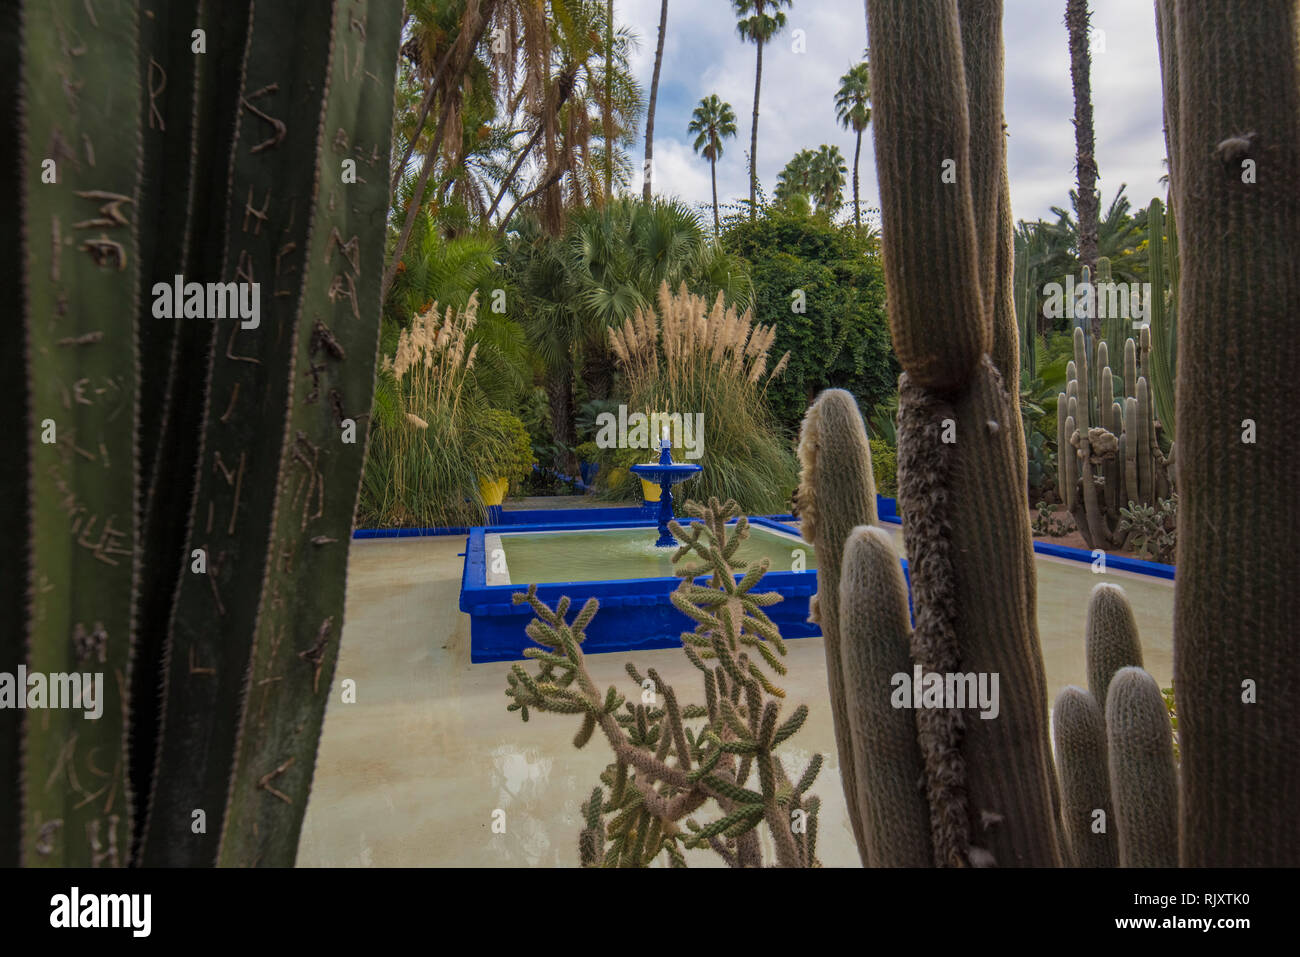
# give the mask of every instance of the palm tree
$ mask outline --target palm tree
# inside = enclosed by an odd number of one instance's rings
[[[815,154],[812,150],[804,149],[791,158],[779,174],[775,194],[777,200],[788,206],[797,196],[807,200],[812,192],[811,175]]]
[[[733,0],[736,14],[741,17],[737,25],[741,39],[756,44],[757,52],[749,163],[750,169],[750,219],[755,218],[757,206],[757,145],[759,106],[761,88],[763,47],[786,25],[786,17],[779,7],[790,6],[792,0]]]
[[[843,156],[838,146],[822,144],[814,155],[810,172],[810,189],[817,203],[817,212],[831,216],[842,204],[842,191],[846,181],[847,167]]]
[[[835,100],[837,116],[842,126],[852,129],[856,135],[855,157],[853,168],[854,218],[856,228],[861,229],[859,181],[859,170],[862,136],[871,118],[871,92],[869,66],[865,61],[854,66],[841,78],[840,87]]]
[[[713,207],[715,234],[719,229],[718,204],[716,181],[716,163],[723,151],[723,138],[736,136],[736,117],[730,104],[724,102],[714,93],[702,99],[694,112],[687,132],[698,134],[692,148],[710,161],[713,192]]]
[[[1079,225],[1079,255],[1081,262],[1095,274],[1098,255],[1097,243],[1098,197],[1096,191],[1098,172],[1095,156],[1094,131],[1090,88],[1089,13],[1087,0],[1067,0],[1065,23],[1068,32],[1075,111]],[[1095,316],[1092,321],[1092,333],[1095,338],[1101,336],[1101,319]]]
[[[651,172],[655,113],[657,102],[657,94],[662,62],[668,7],[668,0],[662,0],[655,59],[648,105],[643,172],[643,200],[647,202],[651,200],[652,179]],[[716,194],[715,196],[715,217],[716,215]]]
[[[843,156],[837,146],[823,144],[817,151],[803,149],[789,161],[779,175],[776,196],[790,210],[799,211],[814,203],[816,213],[829,218],[842,203],[842,190],[846,180],[847,167]]]

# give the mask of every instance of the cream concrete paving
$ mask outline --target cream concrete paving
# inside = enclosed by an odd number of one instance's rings
[[[599,734],[580,752],[571,743],[579,722],[574,716],[533,714],[527,723],[506,710],[506,676],[511,663],[469,664],[469,618],[458,610],[464,536],[360,541],[352,542],[342,648],[298,852],[298,866],[576,866],[580,808],[609,760],[608,748]],[[1087,565],[1039,557],[1039,623],[1050,699],[1068,684],[1086,685],[1082,628],[1089,591],[1099,581],[1116,581],[1127,589],[1141,629],[1146,666],[1164,687],[1172,675],[1172,583],[1119,573],[1093,575]],[[813,791],[823,800],[817,854],[826,866],[858,866],[840,782],[827,693],[822,639],[789,641],[786,714],[799,702],[810,705],[810,719],[780,754],[788,771],[798,774],[818,750],[826,760]],[[657,669],[685,702],[704,700],[699,674],[676,648],[656,651],[594,655],[587,660],[596,683],[633,695],[638,690],[624,670],[626,661]],[[342,703],[339,688],[346,677],[356,681],[356,704]],[[690,854],[691,865],[719,866],[714,854]],[[505,811],[505,833],[492,833],[495,810]]]

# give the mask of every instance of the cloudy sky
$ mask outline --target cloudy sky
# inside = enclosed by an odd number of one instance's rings
[[[739,40],[731,0],[671,0],[655,124],[655,193],[674,194],[692,204],[711,202],[709,164],[692,150],[687,128],[694,107],[705,94],[716,93],[737,113],[737,137],[726,142],[717,173],[720,203],[748,197],[745,154],[748,150],[756,48]],[[1004,21],[1009,167],[1014,215],[1018,219],[1050,218],[1050,206],[1066,206],[1075,175],[1073,111],[1063,0],[1006,0]],[[781,168],[798,150],[826,143],[838,145],[851,167],[845,199],[850,199],[854,136],[836,123],[833,101],[840,77],[865,53],[866,33],[863,0],[795,0],[787,12],[788,26],[765,51],[759,127],[759,176],[770,196]],[[1103,210],[1123,182],[1135,206],[1165,193],[1159,183],[1164,155],[1160,81],[1152,4],[1143,0],[1092,0],[1094,39],[1092,90]],[[632,66],[649,94],[661,0],[616,0],[617,17],[641,36]],[[870,126],[862,141],[861,182],[864,206],[879,205]],[[793,52],[794,30],[803,30],[806,53]],[[643,151],[643,135],[632,155]]]

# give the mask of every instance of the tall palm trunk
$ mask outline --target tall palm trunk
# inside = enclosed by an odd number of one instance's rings
[[[1098,171],[1095,156],[1093,117],[1090,90],[1089,13],[1087,0],[1067,0],[1066,21],[1071,62],[1071,74],[1075,104],[1076,149],[1077,154],[1079,257],[1082,265],[1087,266],[1095,280],[1098,253],[1098,201],[1096,190]],[[1091,319],[1091,333],[1094,338],[1101,336],[1101,319],[1095,306],[1099,298],[1093,296],[1094,314]]]
[[[720,230],[718,212],[718,204],[716,178],[716,158],[711,159],[712,193],[713,191],[713,207],[715,231],[715,236]]]
[[[562,445],[567,451],[557,454],[552,466],[560,470],[568,472],[573,464],[572,450],[576,443],[576,435],[574,423],[573,371],[570,363],[565,362],[563,366],[552,370],[547,376],[545,385],[551,414],[552,434],[557,444]]]
[[[438,154],[455,98],[453,91],[459,89],[494,11],[497,0],[484,0],[479,9],[472,40],[463,46],[458,38],[454,45],[455,52],[450,65],[451,72],[433,137],[427,146],[420,176],[407,211],[404,224],[381,282],[381,301],[386,297],[401,262],[419,211],[423,204],[423,197]],[[469,17],[461,29],[470,29]]]
[[[643,200],[649,203],[652,193],[652,164],[654,125],[657,100],[657,94],[662,62],[668,7],[668,0],[662,0],[655,60],[648,106],[643,173]],[[715,222],[716,220],[716,186],[715,188]]]
[[[607,0],[606,6],[607,20],[605,34],[604,95],[603,114],[603,133],[605,144],[604,197],[607,201],[612,193],[613,159],[613,128],[611,83],[614,5],[613,0]]]
[[[859,170],[862,136],[862,131],[858,129],[856,139],[853,180],[854,198],[854,211],[855,227],[860,230],[861,226],[860,215]]]
[[[756,44],[757,50],[755,87],[752,117],[750,158],[750,218],[754,219],[756,215],[757,159],[757,137],[762,70],[763,43],[760,39]]]

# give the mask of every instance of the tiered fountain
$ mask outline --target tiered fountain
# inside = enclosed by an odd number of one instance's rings
[[[655,544],[659,547],[675,547],[678,543],[667,528],[673,517],[673,505],[671,487],[692,477],[703,470],[699,464],[673,463],[670,440],[666,437],[661,440],[659,462],[631,465],[630,471],[649,482],[659,485],[661,490],[657,520],[659,536]]]

